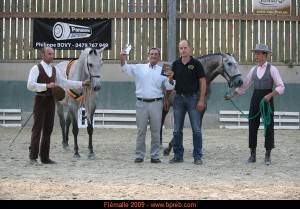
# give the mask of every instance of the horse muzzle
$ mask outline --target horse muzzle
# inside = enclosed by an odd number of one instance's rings
[[[100,91],[101,89],[101,85],[96,85],[98,86],[94,86],[93,89],[92,87],[93,91]]]
[[[238,88],[236,87],[241,87],[243,84],[243,80],[241,76],[239,76],[235,77],[232,81],[233,85],[232,83],[233,87]]]

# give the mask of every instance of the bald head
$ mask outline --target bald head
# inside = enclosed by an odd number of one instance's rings
[[[42,58],[45,63],[49,64],[53,62],[54,54],[54,52],[53,48],[46,46],[41,49]]]
[[[180,41],[179,44],[179,52],[181,57],[184,58],[188,58],[190,57],[190,53],[191,49],[190,42],[188,40],[184,39]]]

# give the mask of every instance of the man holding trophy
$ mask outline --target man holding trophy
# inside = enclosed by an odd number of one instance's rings
[[[160,131],[162,115],[163,101],[163,85],[168,90],[174,89],[175,83],[173,79],[173,70],[165,70],[157,64],[160,60],[160,49],[153,47],[148,51],[148,58],[149,62],[145,64],[127,64],[126,57],[129,53],[132,45],[127,45],[125,49],[121,50],[120,54],[121,66],[121,72],[122,72],[130,76],[135,76],[135,81],[136,89],[135,93],[137,98],[136,103],[136,120],[138,131],[136,142],[135,163],[141,163],[144,161],[146,149],[146,134],[148,122],[150,122],[151,138],[151,146],[150,151],[151,163],[161,163],[159,158],[160,140]]]

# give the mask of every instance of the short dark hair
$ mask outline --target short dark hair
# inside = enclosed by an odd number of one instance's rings
[[[49,48],[51,49],[53,48],[45,45],[40,49],[41,53],[44,53],[48,47]]]
[[[149,55],[151,50],[158,50],[158,54],[160,55],[160,49],[156,47],[153,47],[149,49],[148,54]]]

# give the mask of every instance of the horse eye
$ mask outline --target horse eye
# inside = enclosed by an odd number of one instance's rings
[[[93,64],[91,63],[87,64],[90,66],[88,67],[93,67]]]
[[[230,66],[233,64],[230,62],[226,63]]]

